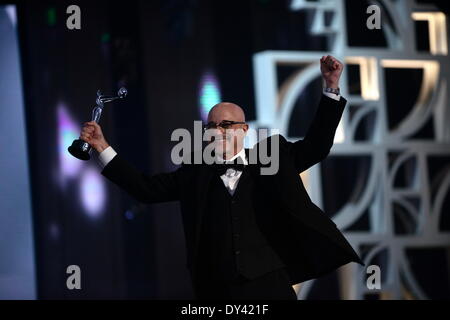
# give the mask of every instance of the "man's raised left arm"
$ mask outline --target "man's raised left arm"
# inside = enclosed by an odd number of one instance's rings
[[[343,69],[343,64],[338,60],[331,56],[325,56],[320,59],[320,67],[324,84],[323,93],[320,102],[313,120],[304,138],[295,142],[288,142],[287,146],[290,154],[294,157],[295,165],[299,173],[305,170],[326,158],[333,144],[335,133],[347,101],[339,94],[339,82]]]

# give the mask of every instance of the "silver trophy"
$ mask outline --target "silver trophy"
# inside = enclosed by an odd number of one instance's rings
[[[118,91],[117,96],[111,96],[103,95],[99,89],[97,92],[96,106],[94,108],[92,112],[92,121],[99,123],[104,106],[105,103],[111,102],[118,99],[122,99],[126,97],[127,93],[127,88],[121,87]],[[68,149],[69,153],[75,157],[81,160],[89,160],[91,151],[92,151],[92,147],[86,142],[80,139],[76,139]]]

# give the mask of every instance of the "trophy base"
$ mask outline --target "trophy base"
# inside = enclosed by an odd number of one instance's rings
[[[68,148],[69,153],[73,156],[81,160],[89,160],[90,158],[91,146],[86,142],[80,139],[78,139],[73,141],[72,145]]]

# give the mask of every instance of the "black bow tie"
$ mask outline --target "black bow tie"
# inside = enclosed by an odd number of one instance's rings
[[[245,167],[245,165],[241,163],[225,163],[219,164],[215,163],[214,162],[213,167],[219,176],[220,176],[226,173],[227,169],[229,169],[231,168],[238,171],[243,171]]]

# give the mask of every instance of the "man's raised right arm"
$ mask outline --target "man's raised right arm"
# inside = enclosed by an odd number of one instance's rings
[[[182,167],[172,172],[166,173],[162,173],[150,176],[138,170],[114,151],[114,150],[106,141],[103,135],[100,125],[92,121],[84,124],[79,138],[89,143],[99,154],[99,160],[103,168],[101,174],[124,190],[138,201],[145,203],[153,203],[179,200],[179,177]]]

